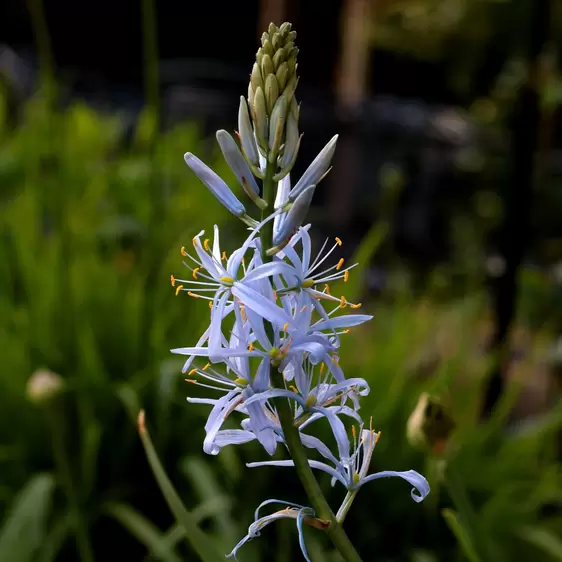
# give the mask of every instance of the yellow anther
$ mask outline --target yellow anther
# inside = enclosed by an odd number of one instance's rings
[[[338,237],[336,237],[335,240],[338,246],[341,246],[342,244],[342,242],[340,238]]]
[[[331,292],[328,284],[325,284],[324,291],[327,294],[331,296]]]
[[[248,346],[248,349],[251,353],[254,349],[254,346],[251,342]]]
[[[178,285],[176,288],[175,295],[178,296],[179,292],[183,289],[183,285]]]
[[[351,431],[352,429],[352,435],[355,440],[357,436],[356,429],[355,425],[352,425]]]
[[[381,431],[379,431],[376,436],[375,440],[375,444],[377,444],[379,440],[381,435]]]
[[[278,295],[276,291],[274,291],[274,300],[277,301],[278,299]]]
[[[201,269],[200,267],[196,267],[193,271],[192,273],[193,279],[197,279],[197,274],[200,269]]]
[[[204,371],[206,371],[211,365],[211,363],[209,362],[201,369]]]
[[[193,245],[196,246],[197,246],[198,242],[199,242],[197,237],[194,237],[192,240]]]
[[[228,284],[230,285],[234,283],[234,279],[232,277],[226,276],[222,276],[221,278],[220,276],[220,281],[226,284]]]
[[[306,279],[302,284],[303,289],[304,288],[307,288],[312,287],[315,283],[313,279]]]
[[[209,301],[209,307],[212,311],[213,305],[213,301]]]
[[[338,365],[339,361],[339,358],[336,356],[332,357],[331,356],[331,360],[334,364]]]
[[[354,484],[357,484],[359,482],[360,478],[359,474],[356,471],[354,474],[353,481],[354,479]]]
[[[293,385],[289,385],[289,389],[298,394],[299,392],[297,388]]]
[[[304,305],[300,310],[299,312],[302,313],[307,309],[307,305]]]
[[[221,259],[226,261],[227,260],[227,256],[226,251],[223,251],[222,254]]]
[[[182,246],[180,250],[181,255],[183,256],[187,256],[187,253],[184,246]]]
[[[170,275],[170,280],[172,288],[173,287],[175,286],[176,281],[173,275]]]
[[[322,374],[324,372],[325,368],[325,364],[323,361],[320,365],[320,374]]]
[[[341,308],[345,308],[347,305],[348,304],[346,299],[345,296],[342,295],[340,299],[340,306]]]
[[[209,239],[205,239],[203,245],[205,250],[208,251],[209,251]]]
[[[349,278],[349,271],[346,270],[344,273],[344,282],[347,282]]]
[[[283,327],[283,331],[286,332],[287,332],[289,325],[289,324],[290,323],[286,322]]]
[[[336,266],[336,270],[338,270],[339,271],[342,267],[344,263],[344,258],[340,258]]]
[[[194,379],[184,379],[185,381],[186,382],[194,384],[197,384],[197,381]]]
[[[200,298],[200,295],[198,295],[190,291],[187,292],[188,296],[195,298]]]
[[[190,370],[188,374],[188,376],[193,376],[196,372],[197,374],[198,369],[197,368],[193,368],[195,369]]]
[[[359,303],[355,304],[350,304],[350,307],[354,309],[356,309],[361,308],[362,304],[363,303]]]
[[[346,329],[342,332],[345,334],[349,334],[350,333],[350,329]]]

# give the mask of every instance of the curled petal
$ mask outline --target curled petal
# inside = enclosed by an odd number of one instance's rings
[[[359,484],[362,485],[370,481],[382,478],[391,477],[398,477],[404,479],[414,487],[411,492],[411,496],[414,501],[418,503],[422,501],[430,493],[430,487],[428,481],[419,473],[413,470],[409,470],[404,472],[390,471],[384,471],[370,475],[364,478]]]

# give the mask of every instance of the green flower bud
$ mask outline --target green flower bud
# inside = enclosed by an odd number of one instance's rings
[[[268,39],[263,42],[262,47],[263,54],[266,55],[273,56],[274,52],[275,52],[272,43],[272,42]]]
[[[266,80],[268,76],[269,75],[274,73],[274,69],[273,64],[271,57],[267,54],[265,54],[262,58],[261,64],[260,69],[261,67],[261,74],[264,80]]]
[[[259,87],[264,88],[264,82],[260,68],[257,63],[254,63],[251,74],[251,79],[250,77],[252,87],[255,91]],[[263,61],[263,56],[262,59]]]
[[[294,75],[296,72],[297,63],[296,61],[296,57],[289,57],[287,61],[289,71],[289,75]]]
[[[255,115],[254,119],[255,131],[258,143],[262,149],[267,150],[268,142],[268,123],[266,103],[265,96],[262,88],[258,87],[255,92],[254,97],[254,102],[253,106]]]
[[[283,91],[287,83],[289,72],[288,66],[286,62],[284,62],[276,69],[276,76],[280,91]]]
[[[286,86],[283,91],[283,95],[285,95],[289,101],[292,100],[295,91],[298,83],[298,79],[296,75],[297,74],[292,74]]]
[[[259,162],[258,153],[248,111],[248,107],[246,101],[242,95],[240,101],[238,117],[238,123],[239,135],[244,156],[252,166],[258,166]]]
[[[283,49],[278,49],[275,53],[272,59],[274,69],[277,73],[277,71],[281,63],[285,62],[284,61],[285,54]]]
[[[272,112],[269,127],[269,150],[270,148],[269,158],[270,162],[275,162],[280,147],[282,142],[288,108],[287,98],[283,95],[277,100]]]
[[[260,47],[257,52],[256,55],[256,60],[258,65],[261,65],[261,61],[264,54],[264,52],[262,48]]]
[[[287,119],[285,141],[283,152],[283,154],[279,161],[279,168],[284,172],[288,173],[294,164],[298,150],[300,141],[298,126],[298,121],[290,111]]]
[[[273,74],[269,74],[266,80],[265,89],[266,106],[267,106],[268,115],[271,115],[276,102],[279,96],[279,87],[276,76]]]
[[[270,40],[270,37],[268,33],[267,32],[263,32],[261,37],[261,41],[262,47],[265,42]]]
[[[290,42],[294,42],[296,39],[297,35],[296,31],[291,31],[287,34],[286,39],[286,43]]]
[[[277,32],[272,36],[271,40],[273,47],[274,51],[276,51],[282,47],[284,42],[283,39],[282,35],[278,32]]]
[[[279,31],[281,35],[285,38],[291,31],[292,25],[292,24],[288,22],[284,22],[279,28]],[[296,32],[291,33],[295,33],[295,37],[296,36]]]
[[[275,33],[279,31],[278,27],[273,23],[270,23],[268,27],[268,33],[271,38]]]

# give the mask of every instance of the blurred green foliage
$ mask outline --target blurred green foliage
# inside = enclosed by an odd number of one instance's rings
[[[195,127],[182,125],[164,133],[155,133],[147,114],[130,139],[124,140],[120,117],[102,115],[79,103],[63,111],[52,111],[39,96],[24,107],[19,126],[11,129],[0,109],[0,356],[0,561],[35,562],[86,560],[192,561],[195,555],[165,504],[148,466],[136,429],[137,411],[146,408],[146,421],[160,459],[189,512],[189,519],[210,535],[219,552],[229,552],[251,523],[255,507],[270,496],[295,501],[304,500],[296,475],[287,469],[246,469],[244,463],[265,456],[254,444],[223,450],[218,457],[205,457],[201,449],[207,407],[186,404],[180,362],[167,350],[196,341],[210,314],[204,303],[174,295],[167,278],[181,269],[180,250],[199,230],[220,222],[228,253],[243,234],[185,167],[181,156],[186,150],[206,154]],[[556,456],[556,434],[562,422],[560,405],[532,424],[507,433],[504,425],[521,386],[515,381],[491,421],[478,423],[479,390],[489,362],[483,352],[487,314],[481,286],[474,284],[459,298],[442,302],[438,274],[428,285],[426,297],[413,296],[408,284],[391,275],[388,298],[365,304],[376,315],[371,325],[353,332],[343,344],[341,363],[349,376],[365,377],[373,389],[361,407],[382,435],[371,469],[423,470],[433,487],[424,504],[414,504],[403,481],[378,481],[362,489],[346,521],[347,531],[366,560],[422,562],[463,560],[495,562],[562,560],[561,528],[562,472]],[[406,424],[422,391],[441,397],[456,420],[456,429],[442,452],[416,452],[406,439]],[[253,541],[240,553],[243,561],[271,560],[279,562],[299,558],[293,527],[288,521],[267,529],[262,540]],[[360,296],[367,266],[385,238],[388,225],[377,224],[356,253],[362,263],[345,287],[348,299]],[[28,399],[25,388],[32,373],[45,367],[64,378],[63,391],[39,404]],[[306,529],[312,560],[337,560],[322,535]],[[531,337],[538,350],[516,368],[531,375],[547,335],[537,332]],[[319,476],[334,507],[344,494]],[[206,159],[226,174],[223,163],[207,153]]]

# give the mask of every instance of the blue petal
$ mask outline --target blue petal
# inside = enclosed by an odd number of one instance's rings
[[[313,325],[312,325],[311,329],[318,331],[329,329],[331,330],[351,327],[359,325],[372,319],[374,316],[361,314],[352,314],[348,315],[344,315],[320,321]]]
[[[280,327],[284,326],[287,322],[290,326],[294,326],[294,321],[292,317],[286,314],[284,310],[270,301],[254,290],[236,281],[232,289],[232,293],[246,306],[267,320]]]
[[[414,487],[411,492],[412,499],[419,504],[430,492],[430,487],[428,481],[419,473],[413,470],[409,470],[404,472],[390,471],[384,471],[370,475],[360,481],[359,485],[362,485],[373,480],[388,477],[399,477],[405,480]]]

